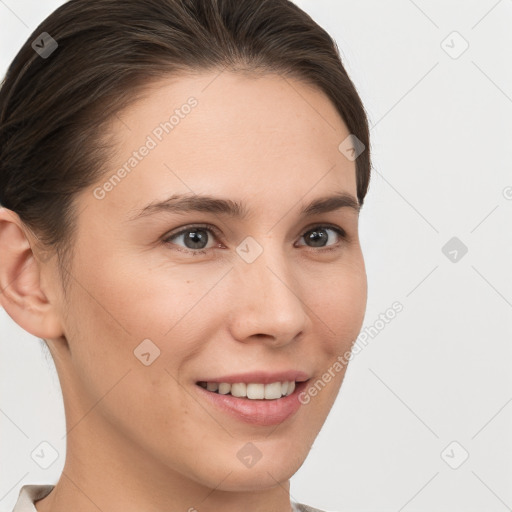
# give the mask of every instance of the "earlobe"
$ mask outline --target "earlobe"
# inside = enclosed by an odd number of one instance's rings
[[[62,330],[55,305],[51,303],[40,286],[41,281],[40,276],[42,269],[41,265],[36,259],[19,216],[11,210],[4,208],[0,208],[0,304],[12,319],[25,330],[37,337],[47,339],[54,339],[62,336]]]

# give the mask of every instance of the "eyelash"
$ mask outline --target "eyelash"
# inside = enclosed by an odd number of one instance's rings
[[[341,237],[341,242],[327,247],[321,247],[316,249],[313,247],[309,247],[309,249],[317,252],[329,252],[339,250],[343,242],[347,241],[348,238],[346,232],[341,228],[335,225],[327,224],[319,224],[309,228],[301,235],[301,239],[307,233],[321,229],[329,229],[334,231]],[[196,228],[206,230],[212,232],[216,238],[220,239],[221,235],[218,229],[211,225],[207,224],[199,224],[195,225],[189,225],[182,229],[178,232],[169,234],[162,239],[163,243],[169,245],[175,245],[169,240],[171,240]],[[209,251],[219,247],[213,247],[206,249],[190,249],[181,247],[176,250],[190,254],[194,256],[207,254]]]

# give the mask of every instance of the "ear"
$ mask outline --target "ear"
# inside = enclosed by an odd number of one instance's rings
[[[14,321],[26,331],[37,337],[45,339],[55,339],[62,336],[63,332],[56,304],[52,304],[40,286],[40,279],[44,264],[38,261],[35,257],[24,225],[16,213],[6,208],[0,208],[0,304]]]

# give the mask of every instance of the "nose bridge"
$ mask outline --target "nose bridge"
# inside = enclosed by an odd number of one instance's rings
[[[305,308],[293,275],[291,267],[291,262],[287,260],[281,245],[270,237],[266,237],[260,245],[263,250],[251,263],[246,260],[243,253],[236,265],[237,289],[233,311],[234,315],[232,325],[233,333],[238,340],[242,341],[254,335],[265,336],[272,340],[273,344],[284,344],[292,340],[304,329],[307,318]]]

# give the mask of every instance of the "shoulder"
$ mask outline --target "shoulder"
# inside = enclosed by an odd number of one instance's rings
[[[293,512],[324,512],[324,511],[304,504],[298,503],[293,503],[294,508]]]
[[[37,512],[34,503],[39,500],[47,496],[53,489],[55,485],[47,484],[26,484],[20,489],[17,501],[12,512]]]

